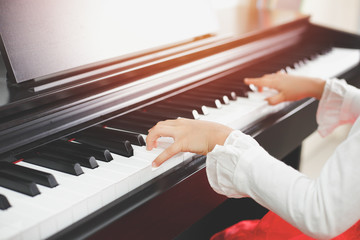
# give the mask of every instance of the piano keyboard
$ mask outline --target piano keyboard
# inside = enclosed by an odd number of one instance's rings
[[[334,48],[329,51],[310,58],[305,54],[297,56],[287,56],[284,62],[293,62],[291,66],[275,63],[272,67],[270,61],[264,66],[250,68],[188,91],[139,110],[130,113],[78,134],[66,140],[60,140],[20,156],[24,159],[16,163],[17,168],[5,163],[0,166],[0,239],[41,239],[46,238],[67,227],[111,202],[181,163],[190,157],[191,153],[180,153],[156,169],[152,168],[151,162],[172,140],[168,138],[160,138],[158,148],[150,152],[145,150],[144,141],[148,129],[158,121],[170,118],[184,117],[219,122],[237,129],[242,129],[250,123],[284,107],[286,103],[270,107],[264,99],[273,94],[273,89],[262,92],[252,91],[242,83],[241,77],[254,77],[282,69],[290,74],[328,78],[337,76],[358,64],[360,57],[359,50]]]

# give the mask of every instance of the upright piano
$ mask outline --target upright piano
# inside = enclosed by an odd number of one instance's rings
[[[192,1],[188,0],[120,1],[81,0],[53,1],[0,0],[1,67],[0,74],[0,239],[191,239],[185,233],[230,201],[212,191],[207,182],[205,170],[206,157],[187,153],[180,153],[155,170],[150,163],[173,140],[161,137],[157,149],[147,152],[144,147],[147,130],[159,121],[181,117],[219,122],[252,135],[270,154],[286,162],[290,155],[299,150],[302,140],[316,129],[315,115],[317,104],[316,99],[306,99],[270,107],[264,99],[275,92],[271,88],[259,93],[254,87],[244,85],[243,79],[281,71],[291,74],[328,78],[335,77],[344,78],[350,83],[358,86],[360,78],[359,54],[360,36],[312,24],[307,16],[292,12],[236,7],[215,12],[205,0]],[[233,213],[241,218],[253,211],[250,204]],[[209,235],[219,229],[208,226]],[[297,161],[288,163],[297,168]]]

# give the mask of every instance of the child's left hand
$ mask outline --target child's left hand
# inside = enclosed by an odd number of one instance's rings
[[[216,144],[223,145],[227,137],[231,133],[232,129],[226,126],[216,123],[204,121],[185,119],[178,119],[176,120],[168,120],[157,123],[154,127],[149,130],[149,133],[146,139],[147,150],[150,150],[156,147],[156,142],[159,137],[171,137],[174,139],[174,143],[160,154],[153,162],[154,167],[160,166],[164,162],[173,156],[180,152],[190,152],[205,155],[209,152],[212,151]]]

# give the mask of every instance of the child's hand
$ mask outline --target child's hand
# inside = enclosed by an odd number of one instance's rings
[[[308,97],[314,97],[320,99],[324,88],[325,82],[323,79],[305,77],[289,75],[282,73],[277,73],[275,74],[267,74],[260,78],[248,78],[243,81],[247,84],[252,84],[258,87],[261,92],[263,87],[267,87],[275,89],[278,91],[278,94],[268,98],[267,100],[271,106],[285,101],[293,101],[302,99]]]
[[[149,133],[146,139],[147,150],[150,150],[156,147],[156,142],[159,137],[171,137],[174,139],[174,143],[160,154],[153,162],[153,166],[157,167],[170,158],[180,152],[190,152],[204,155],[213,150],[216,144],[223,145],[227,137],[231,133],[232,129],[226,126],[216,123],[204,121],[185,119],[178,119],[176,120],[168,120],[157,123],[154,127],[149,130]]]

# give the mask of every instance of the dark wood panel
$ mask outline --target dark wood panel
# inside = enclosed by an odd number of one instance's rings
[[[119,219],[109,226],[94,234],[88,239],[97,240],[112,239],[116,238],[127,239],[171,239],[196,222],[224,201],[226,200],[226,197],[216,194],[209,185],[207,180],[205,167],[197,172],[169,190],[147,202],[130,213]]]

